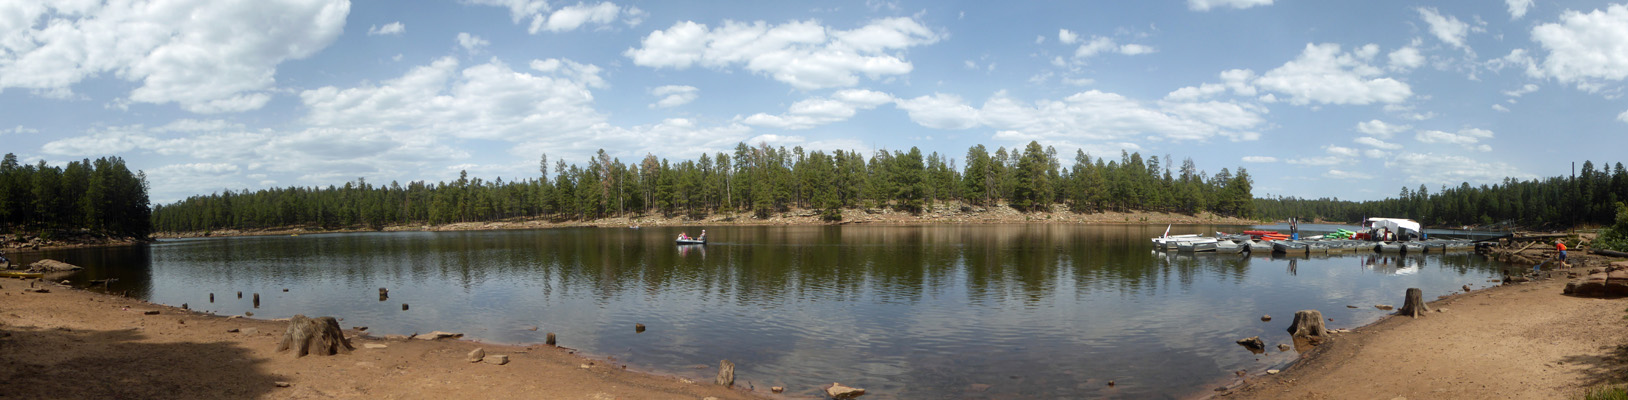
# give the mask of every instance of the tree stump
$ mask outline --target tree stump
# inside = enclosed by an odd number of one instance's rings
[[[1404,305],[1398,313],[1398,315],[1404,315],[1415,318],[1421,317],[1431,310],[1422,298],[1422,290],[1418,288],[1409,288],[1406,292]]]
[[[720,360],[720,368],[716,378],[716,383],[723,386],[732,387],[735,379],[734,376],[734,364],[727,360]]]
[[[1300,310],[1295,313],[1292,324],[1287,330],[1292,336],[1322,339],[1327,337],[1329,333],[1324,324],[1324,320],[1320,311],[1314,310]]]
[[[289,325],[275,351],[280,352],[291,349],[296,350],[296,357],[302,357],[308,354],[331,355],[348,352],[355,349],[344,336],[336,319],[329,317],[309,318],[302,315],[296,315],[289,320]]]

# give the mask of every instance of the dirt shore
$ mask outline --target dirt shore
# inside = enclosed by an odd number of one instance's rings
[[[457,340],[384,339],[368,336],[355,329],[345,330],[357,349],[345,355],[297,357],[273,351],[288,323],[281,321],[220,317],[32,280],[50,293],[31,293],[29,280],[0,279],[0,397],[30,399],[213,399],[239,398],[310,399],[320,398],[417,399],[473,398],[478,399],[538,398],[567,399],[749,399],[769,395],[765,386],[753,392],[679,378],[629,371],[615,360],[585,358],[568,349],[543,345],[516,347]],[[483,348],[487,355],[508,355],[508,364],[472,363],[465,359],[474,348]],[[788,388],[788,392],[813,395],[819,388]]]
[[[1419,319],[1393,316],[1341,335],[1301,357],[1301,361],[1277,375],[1253,375],[1241,386],[1214,394],[1216,399],[1575,399],[1591,386],[1622,382],[1628,375],[1628,309],[1628,298],[1599,299],[1562,295],[1562,291],[1569,279],[1559,278],[1503,285],[1431,302],[1434,311]],[[1583,274],[1587,268],[1573,268]]]

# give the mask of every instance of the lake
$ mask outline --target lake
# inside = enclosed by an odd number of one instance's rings
[[[165,240],[142,247],[58,250],[15,255],[24,263],[46,256],[86,267],[71,280],[119,278],[109,289],[154,302],[230,315],[253,311],[256,318],[284,318],[297,314],[343,317],[342,326],[368,326],[374,335],[454,331],[484,342],[540,344],[548,331],[558,334],[558,344],[641,369],[710,382],[720,359],[736,363],[737,383],[767,393],[769,386],[785,386],[791,396],[815,396],[819,386],[835,382],[870,390],[866,398],[1165,398],[1190,396],[1229,382],[1240,369],[1256,373],[1294,361],[1297,350],[1280,351],[1295,310],[1320,309],[1331,328],[1356,327],[1384,316],[1375,304],[1401,305],[1406,288],[1420,287],[1428,299],[1499,278],[1502,265],[1469,252],[1402,256],[1369,254],[1302,257],[1201,253],[1197,255],[1153,252],[1148,238],[1164,233],[1165,225],[1002,225],[709,227],[709,246],[674,246],[679,231],[697,234],[700,228],[649,227],[642,229],[576,228],[515,231],[361,233]],[[1251,227],[1190,225],[1173,227],[1172,234],[1243,230]],[[1271,348],[1256,355],[1233,341],[1250,336],[1261,336]],[[378,298],[380,287],[389,288],[388,300]]]

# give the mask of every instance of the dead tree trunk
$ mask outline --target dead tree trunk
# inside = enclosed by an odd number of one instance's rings
[[[732,387],[734,383],[734,364],[727,360],[720,360],[720,369],[716,378],[716,383],[723,386]]]
[[[302,315],[296,315],[289,320],[289,325],[276,349],[279,353],[292,348],[296,350],[296,357],[302,357],[311,353],[322,355],[334,355],[342,352],[347,353],[354,348],[344,336],[336,319],[329,317],[309,318]]]
[[[1324,324],[1324,320],[1320,311],[1314,310],[1300,310],[1295,313],[1292,325],[1287,329],[1291,336],[1312,338],[1317,339],[1322,339],[1327,337],[1329,333]]]
[[[1399,315],[1403,315],[1415,318],[1419,317],[1430,311],[1429,307],[1424,301],[1422,297],[1422,290],[1418,288],[1410,288],[1406,290],[1405,303],[1398,313]]]

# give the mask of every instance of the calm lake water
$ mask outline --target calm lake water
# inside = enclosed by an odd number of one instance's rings
[[[680,228],[609,229],[587,228],[520,231],[371,233],[167,240],[145,247],[65,250],[16,255],[25,263],[44,256],[88,267],[71,280],[120,278],[111,289],[152,301],[234,316],[252,310],[258,318],[329,315],[378,335],[452,330],[489,343],[542,343],[547,332],[557,332],[560,344],[645,370],[670,373],[709,383],[720,359],[736,362],[738,384],[766,393],[769,386],[785,386],[789,396],[813,397],[820,386],[834,381],[870,390],[869,398],[1156,398],[1189,396],[1228,382],[1240,368],[1256,373],[1294,361],[1297,351],[1277,351],[1296,310],[1319,309],[1336,329],[1370,323],[1384,315],[1373,304],[1401,305],[1406,288],[1420,287],[1429,299],[1498,277],[1502,265],[1468,252],[1416,256],[1345,255],[1305,258],[1212,254],[1189,255],[1152,252],[1148,238],[1162,234],[1166,226],[969,225],[961,226],[853,226],[709,227],[710,246],[680,247],[672,243]],[[1258,356],[1232,342],[1259,335],[1273,348]],[[1176,226],[1171,233],[1238,231],[1246,226]],[[387,302],[377,298],[380,286],[390,289]],[[253,292],[262,295],[259,309],[250,302]]]

